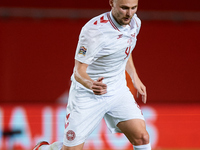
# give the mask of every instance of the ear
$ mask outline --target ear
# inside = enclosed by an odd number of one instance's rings
[[[113,6],[113,0],[109,0],[109,3],[112,8]]]

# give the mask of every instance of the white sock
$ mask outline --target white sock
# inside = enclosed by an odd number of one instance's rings
[[[63,146],[63,142],[55,142],[50,145],[44,145],[39,148],[39,150],[61,150],[62,146]]]
[[[151,150],[151,147],[150,142],[149,144],[136,146],[133,145],[134,149],[135,150]]]

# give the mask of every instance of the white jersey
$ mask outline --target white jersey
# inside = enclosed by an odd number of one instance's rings
[[[79,39],[78,45],[76,50],[75,59],[83,63],[88,64],[87,73],[93,80],[97,80],[100,77],[104,77],[103,81],[107,86],[107,93],[102,95],[96,95],[90,90],[86,88],[74,79],[72,74],[72,83],[70,89],[68,103],[66,112],[65,129],[64,133],[63,144],[70,147],[78,145],[85,142],[86,139],[98,125],[103,117],[111,132],[121,132],[117,125],[120,122],[135,119],[144,119],[140,109],[134,99],[132,94],[126,85],[125,72],[125,67],[128,59],[136,43],[136,37],[139,31],[141,23],[135,14],[130,24],[125,27],[120,26],[114,19],[110,11],[94,18],[89,21],[82,29]]]
[[[107,12],[96,17],[90,20],[82,29],[80,34],[75,56],[75,59],[83,63],[88,64],[87,73],[91,78],[91,79],[96,80],[100,77],[104,77],[103,81],[108,87],[108,92],[113,90],[114,84],[118,79],[123,80],[126,85],[125,76],[125,67],[128,59],[130,55],[136,44],[136,38],[140,30],[141,22],[135,13],[129,25],[125,27],[120,26],[115,20],[112,15],[112,12]],[[76,81],[72,74],[72,81]]]

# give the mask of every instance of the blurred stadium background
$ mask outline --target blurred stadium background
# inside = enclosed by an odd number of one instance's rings
[[[67,102],[68,92],[70,85],[70,77],[72,73],[74,62],[74,55],[79,34],[82,26],[91,18],[106,11],[110,11],[108,0],[104,1],[100,0],[76,0],[72,1],[62,0],[57,1],[51,0],[36,1],[34,0],[1,0],[0,3],[0,150],[31,150],[37,142],[41,140],[46,140],[51,143],[58,140],[62,140],[64,127],[65,109]],[[150,134],[152,146],[154,150],[200,150],[200,93],[199,89],[200,81],[200,46],[199,42],[200,38],[200,0],[194,0],[190,1],[182,0],[175,0],[162,1],[158,0],[150,1],[144,1],[140,0],[138,14],[142,21],[142,26],[136,47],[133,53],[134,62],[140,77],[147,87],[148,95],[148,104],[144,105],[137,99],[145,116],[147,124],[147,128]],[[94,150],[100,149],[115,150],[127,150],[132,148],[125,137],[120,134],[114,135],[110,134],[103,120],[89,138],[85,145],[85,149]],[[127,77],[129,87],[135,95],[135,91]]]

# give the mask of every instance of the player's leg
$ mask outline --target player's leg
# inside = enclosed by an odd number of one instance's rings
[[[135,101],[133,96],[129,90],[128,88],[123,88],[119,90],[121,91],[117,93],[116,93],[114,97],[112,97],[111,101],[110,99],[105,101],[110,102],[109,105],[112,106],[108,112],[106,114],[104,118],[109,129],[114,133],[118,132],[122,132],[126,135],[130,142],[134,145],[134,149],[137,150],[150,150],[151,148],[150,144],[149,143],[149,135],[147,131],[146,132],[146,127],[143,114],[142,113],[139,106],[138,105]]]
[[[49,144],[49,143],[45,141],[42,141],[40,142],[35,146],[33,150],[61,150],[63,145],[63,142],[55,142],[51,144]]]
[[[70,147],[63,145],[62,149],[60,150],[82,150],[84,145],[84,143],[81,144],[76,146]]]
[[[97,96],[92,93],[92,92],[87,90],[81,86],[77,83],[72,83],[69,96],[67,109],[66,112],[65,127],[63,139],[63,146],[62,150],[82,150],[84,143],[85,142],[87,138],[99,124],[104,116],[106,112],[104,108],[105,108],[106,105],[101,96]]]
[[[42,141],[38,143],[33,150],[82,150],[84,145],[84,143],[81,144],[76,146],[70,147],[66,147],[68,146],[63,145],[63,142],[55,142],[51,144],[49,144],[49,143],[45,141]]]
[[[82,88],[79,88],[78,85],[74,85],[73,82],[70,91],[66,115],[65,122],[65,128],[64,132],[62,145],[60,149],[65,150],[82,150],[85,141],[95,128],[101,121],[105,113],[104,109],[106,104],[104,102],[100,96],[95,96],[94,94],[90,94],[89,92]],[[52,144],[50,145],[43,145],[39,147],[42,148],[41,150],[57,150],[52,148]]]
[[[146,129],[145,121],[140,119],[130,119],[132,120],[123,121],[118,123],[117,127],[124,133],[129,140],[132,145],[133,145],[135,150],[151,150],[151,148],[149,140],[149,135]]]

